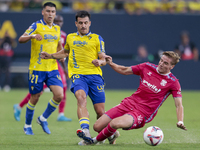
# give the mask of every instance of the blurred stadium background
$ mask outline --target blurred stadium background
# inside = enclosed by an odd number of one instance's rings
[[[105,41],[106,53],[113,57],[114,62],[127,66],[140,63],[134,59],[137,54],[137,47],[144,44],[147,48],[149,53],[153,55],[154,59],[151,61],[154,63],[158,63],[159,57],[159,52],[169,50],[174,50],[175,46],[180,43],[180,33],[185,30],[189,32],[191,41],[195,43],[197,48],[200,49],[200,36],[199,32],[200,16],[200,0],[123,0],[57,0],[48,0],[55,3],[58,9],[57,14],[64,16],[64,25],[62,30],[68,33],[76,32],[76,28],[74,24],[75,20],[75,12],[84,9],[92,13],[91,20],[92,22],[91,31],[101,35]],[[19,44],[17,41],[19,37],[33,22],[42,18],[41,11],[41,6],[47,0],[0,0],[0,38],[4,37],[6,30],[16,40],[16,45],[14,49],[14,54],[10,70],[11,72],[11,88],[27,88],[28,86],[27,76],[30,54],[30,41],[26,44]],[[200,88],[199,84],[200,62],[198,61],[189,60],[185,61],[182,60],[172,71],[174,74],[180,81],[183,90],[199,90]],[[124,76],[116,73],[108,66],[104,66],[103,71],[106,85],[105,89],[136,89],[139,84],[138,78],[134,76]]]

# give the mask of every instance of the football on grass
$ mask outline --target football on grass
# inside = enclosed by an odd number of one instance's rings
[[[149,127],[144,131],[143,138],[146,144],[150,145],[151,146],[155,146],[161,144],[163,140],[164,136],[163,132],[159,127],[155,126],[150,126],[152,127]]]

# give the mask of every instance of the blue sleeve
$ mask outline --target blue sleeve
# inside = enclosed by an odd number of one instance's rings
[[[99,34],[99,39],[100,49],[99,53],[102,52],[106,53],[105,52],[105,44],[103,39]]]
[[[37,26],[36,22],[35,22],[26,30],[25,34],[26,32],[29,36],[30,35],[36,30]]]

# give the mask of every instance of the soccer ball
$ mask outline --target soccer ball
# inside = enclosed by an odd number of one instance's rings
[[[160,128],[155,126],[150,126],[152,127],[149,127],[144,131],[143,138],[146,144],[147,144],[151,146],[155,146],[161,144],[163,140],[164,136],[164,135],[161,129]]]

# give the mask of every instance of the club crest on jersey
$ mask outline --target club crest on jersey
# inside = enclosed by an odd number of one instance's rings
[[[167,81],[163,79],[160,83],[161,86],[165,86],[167,83]]]

